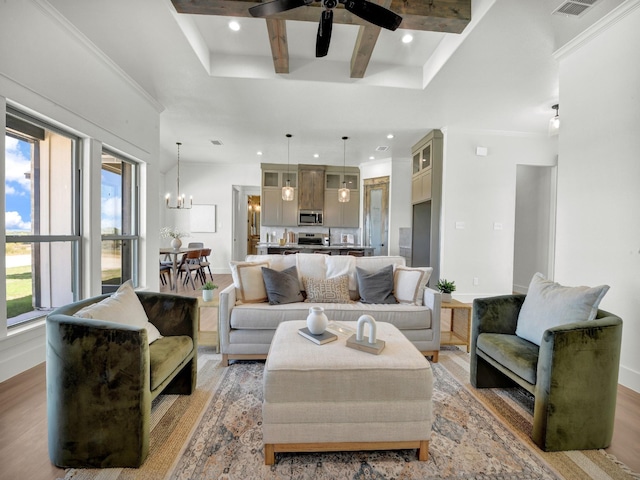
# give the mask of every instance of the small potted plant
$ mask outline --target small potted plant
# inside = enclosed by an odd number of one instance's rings
[[[437,284],[437,288],[442,294],[442,302],[451,302],[452,298],[451,293],[456,290],[455,281],[449,281],[445,279],[440,279]]]
[[[214,290],[219,287],[210,281],[207,281],[202,287],[203,297],[203,301],[208,302],[213,301],[213,296]]]

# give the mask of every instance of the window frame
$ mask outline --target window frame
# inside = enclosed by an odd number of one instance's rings
[[[72,263],[71,276],[71,290],[73,302],[77,301],[81,298],[82,290],[82,188],[82,138],[70,131],[59,128],[39,118],[34,117],[20,110],[7,105],[5,112],[6,122],[4,134],[23,141],[33,142],[37,151],[39,138],[33,133],[39,130],[48,131],[67,138],[72,142],[71,155],[70,183],[72,187],[71,197],[72,209],[71,234],[40,235],[32,233],[28,235],[7,235],[5,229],[5,244],[16,243],[31,243],[33,249],[33,244],[70,243]],[[56,307],[39,309],[35,308],[16,317],[8,317],[6,310],[3,314],[7,330],[23,326],[27,323],[37,320],[41,318]],[[6,197],[6,182],[2,187],[3,193]],[[37,153],[32,153],[32,161],[37,158]],[[21,318],[21,320],[10,322],[10,319]],[[38,292],[32,289],[32,295],[36,296]],[[6,219],[6,208],[3,214]]]
[[[111,156],[123,163],[130,165],[132,170],[131,201],[131,234],[101,234],[101,246],[103,241],[130,241],[132,246],[131,249],[130,265],[131,277],[134,287],[139,286],[140,264],[140,176],[141,172],[140,163],[103,145],[101,153],[101,158],[105,155]],[[102,284],[102,292],[107,293],[118,288],[110,289],[108,285]],[[124,218],[124,201],[121,212]],[[101,171],[104,169],[102,161],[101,162]]]

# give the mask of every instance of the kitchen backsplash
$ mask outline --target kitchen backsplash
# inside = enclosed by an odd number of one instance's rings
[[[305,227],[265,227],[261,228],[261,236],[260,241],[264,243],[277,243],[279,239],[284,238],[286,233],[289,241],[293,241],[291,233],[295,235],[294,243],[297,242],[297,237],[299,233],[318,233],[328,235],[330,234],[330,245],[336,245],[350,243],[356,245],[360,245],[361,237],[361,233],[359,228],[347,228],[312,226]]]

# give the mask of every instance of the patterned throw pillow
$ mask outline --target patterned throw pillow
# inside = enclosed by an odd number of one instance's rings
[[[342,275],[337,277],[326,279],[321,279],[309,277],[303,277],[303,284],[304,282],[308,302],[317,303],[350,303],[349,288],[349,282],[348,275]]]

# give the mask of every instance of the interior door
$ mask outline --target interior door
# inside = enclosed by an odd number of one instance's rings
[[[364,180],[364,243],[367,246],[373,247],[373,255],[388,255],[388,228],[389,176]]]

